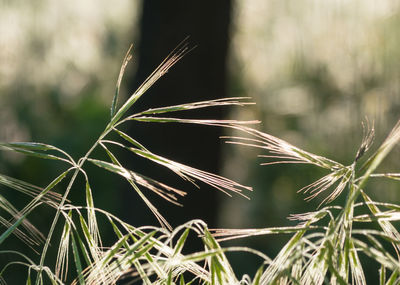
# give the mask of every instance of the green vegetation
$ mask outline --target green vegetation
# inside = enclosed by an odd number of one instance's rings
[[[20,272],[21,265],[26,271],[26,284],[70,284],[115,284],[118,280],[123,283],[141,282],[147,284],[365,284],[367,280],[362,266],[364,258],[373,260],[381,267],[377,273],[381,284],[400,284],[400,235],[394,223],[400,219],[400,205],[374,201],[368,196],[367,184],[372,179],[400,179],[400,173],[377,173],[377,169],[400,140],[400,121],[393,129],[377,150],[370,157],[365,156],[372,144],[375,130],[367,121],[364,125],[364,137],[352,163],[348,165],[305,151],[285,141],[247,126],[258,121],[248,121],[176,118],[163,115],[180,111],[215,107],[248,105],[247,98],[226,98],[150,109],[133,114],[127,114],[130,109],[150,87],[191,49],[183,41],[126,101],[118,108],[119,89],[126,66],[131,57],[129,51],[123,62],[111,108],[111,117],[103,132],[83,157],[75,160],[66,152],[52,145],[30,142],[0,143],[1,150],[18,152],[29,156],[56,161],[65,165],[65,169],[44,188],[0,174],[0,184],[29,196],[32,200],[20,210],[0,194],[2,214],[0,222],[6,229],[0,234],[0,256],[14,257],[0,268],[0,280],[5,283],[8,277]],[[126,168],[121,163],[113,149],[121,149],[132,155],[139,156],[171,170],[183,179],[196,185],[196,181],[200,181],[228,194],[233,193],[245,196],[250,188],[223,177],[184,165],[152,152],[124,131],[124,126],[131,121],[161,123],[181,123],[198,124],[235,129],[244,136],[225,137],[228,143],[264,149],[267,153],[261,157],[269,160],[265,164],[288,163],[310,164],[330,172],[318,180],[299,190],[310,199],[325,195],[318,209],[313,212],[291,215],[290,219],[299,222],[294,226],[277,227],[261,229],[208,229],[204,222],[196,219],[173,229],[164,217],[145,195],[147,189],[175,204],[179,204],[177,196],[184,196],[185,192]],[[126,179],[159,221],[160,227],[149,226],[137,227],[126,223],[110,213],[94,205],[91,178],[85,170],[90,164],[121,176]],[[269,257],[258,251],[245,247],[223,247],[224,240],[276,234],[290,234],[291,238],[282,248],[276,257]],[[250,252],[261,257],[264,261],[254,277],[236,275],[225,254],[234,251]],[[29,221],[38,207],[50,207],[55,209],[53,220],[46,235],[42,233]],[[7,240],[16,236],[34,250],[39,250],[39,259],[33,260],[21,249],[7,247]],[[186,252],[185,247],[191,233],[197,235],[205,247],[202,251]],[[114,243],[106,245],[102,238],[103,225],[112,228],[114,235]],[[70,197],[71,191],[80,191],[86,201],[85,205],[77,205]],[[49,245],[58,249],[55,263],[48,262]],[[79,176],[85,180],[85,189],[76,189],[75,184]],[[65,188],[60,194],[55,191],[65,184]],[[337,202],[338,196],[347,196],[342,202]]]

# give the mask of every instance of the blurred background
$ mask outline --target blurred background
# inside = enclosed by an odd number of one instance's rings
[[[189,35],[191,44],[198,46],[156,84],[135,106],[135,110],[226,97],[242,96],[251,97],[257,104],[251,107],[192,112],[191,117],[204,118],[258,119],[262,121],[258,128],[306,150],[348,164],[353,161],[362,137],[361,121],[367,117],[376,127],[376,148],[399,118],[400,104],[400,36],[398,28],[400,24],[399,0],[330,0],[174,1],[132,1],[126,0],[104,1],[53,1],[49,0],[19,1],[2,0],[0,13],[0,141],[35,141],[56,145],[78,158],[93,144],[109,119],[109,111],[121,62],[130,44],[134,45],[133,58],[125,76],[120,99],[126,99],[179,42]],[[226,130],[193,126],[151,125],[132,125],[128,131],[152,151],[192,166],[217,173],[254,188],[249,201],[240,197],[228,197],[203,185],[199,190],[152,165],[124,156],[125,164],[144,174],[183,188],[189,193],[182,201],[185,207],[177,207],[149,194],[151,200],[174,227],[195,217],[204,219],[210,227],[235,228],[265,227],[292,224],[286,218],[289,214],[313,210],[323,200],[305,202],[297,190],[321,177],[325,172],[310,166],[288,165],[261,166],[260,151],[244,147],[224,145],[218,136],[231,134]],[[134,225],[156,224],[156,220],[139,198],[120,178],[92,167],[92,184],[95,194],[95,204],[121,217]],[[42,186],[46,185],[64,169],[62,165],[3,152],[0,156],[0,172]],[[248,245],[274,256],[288,237],[256,237],[226,244]],[[397,184],[373,182],[368,190],[371,196],[380,201],[399,202],[400,196]],[[262,260],[249,255],[231,254],[239,275],[246,273],[253,275]],[[383,171],[395,172],[399,165],[398,160],[399,151],[395,150],[386,163]],[[22,208],[28,200],[1,186],[7,197]],[[84,203],[83,189],[78,185],[71,194],[71,200]],[[35,222],[45,229],[51,221],[42,217]],[[50,217],[48,208],[37,209]]]

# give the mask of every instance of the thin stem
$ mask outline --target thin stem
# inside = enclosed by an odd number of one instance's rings
[[[74,173],[71,179],[64,195],[63,196],[62,200],[60,203],[54,218],[45,244],[43,250],[40,261],[39,269],[40,267],[40,269],[37,276],[36,285],[38,285],[41,278],[43,268],[44,260],[45,259],[49,244],[57,222],[61,211],[61,209],[66,200],[70,190],[79,172],[79,168],[77,168]]]
[[[351,172],[351,176],[350,180],[349,189],[348,195],[346,199],[345,205],[336,218],[334,222],[334,227],[332,227],[329,233],[329,235],[334,233],[340,231],[343,226],[347,229],[351,229],[351,223],[349,219],[351,220],[353,211],[352,209],[354,206],[354,202],[358,196],[360,192],[357,187],[354,183],[355,169],[355,163],[353,163],[350,167]]]
[[[345,212],[344,221],[344,226],[346,231],[351,231],[352,227],[352,222],[354,209],[354,205],[355,199],[351,198],[354,196],[356,199],[357,195],[353,194],[355,192],[360,192],[354,183],[355,178],[355,162],[350,167],[351,171],[351,175],[349,187],[349,194],[345,206],[343,210]]]
[[[50,242],[61,212],[65,202],[74,183],[79,172],[86,161],[90,155],[99,144],[99,142],[113,129],[113,125],[109,124],[102,133],[97,140],[87,152],[84,157],[80,158],[76,165],[76,169],[69,183],[60,203],[54,218],[48,235],[42,252],[40,261],[39,270],[35,284],[38,285],[41,279],[43,268],[44,262]]]

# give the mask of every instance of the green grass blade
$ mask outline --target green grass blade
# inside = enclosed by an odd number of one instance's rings
[[[280,251],[273,261],[273,262],[269,264],[268,268],[263,272],[260,283],[263,284],[272,284],[281,271],[285,269],[286,261],[301,242],[301,240],[306,232],[305,230],[299,230],[285,245]]]
[[[97,166],[105,169],[111,172],[113,172],[121,175],[125,177],[130,177],[128,170],[116,164],[111,163],[99,160],[93,159],[88,159],[88,160]]]
[[[120,89],[121,82],[127,65],[131,59],[132,57],[131,50],[132,52],[133,45],[131,44],[126,54],[120,69],[120,71],[117,82],[116,87],[115,93],[112,101],[111,110],[111,118],[115,115],[117,106],[119,93]]]
[[[280,234],[297,233],[300,231],[304,231],[314,229],[318,229],[318,227],[303,225],[288,227],[274,227],[262,229],[215,229],[209,230],[213,232],[213,236],[216,237],[219,242],[233,239],[244,238],[254,236],[267,235],[276,234]]]
[[[121,137],[133,145],[133,146],[146,151],[147,149],[141,144],[136,140],[132,138],[132,137],[121,131],[115,128],[114,127],[114,131],[118,133]]]
[[[182,262],[189,262],[187,261],[195,262],[199,262],[204,260],[208,258],[214,257],[216,255],[220,254],[225,250],[223,249],[209,249],[205,251],[201,251],[190,254],[185,255],[182,259]]]
[[[47,144],[31,142],[16,142],[14,143],[0,143],[0,149],[5,150],[12,150],[24,154],[41,158],[46,159],[58,160],[66,162],[70,164],[75,164],[73,159],[67,153],[56,147]],[[55,151],[63,154],[67,159],[61,157],[46,153],[48,151]]]
[[[350,246],[349,251],[350,258],[350,263],[353,279],[354,280],[356,285],[363,285],[367,284],[361,263],[359,257],[357,253],[357,249],[356,249],[352,240],[350,240],[349,243]]]
[[[348,285],[348,281],[347,283],[345,279],[342,278],[344,277],[340,275],[340,273],[336,270],[335,266],[330,266],[329,268],[331,272],[335,278],[335,281],[338,282],[333,284]],[[320,282],[314,284],[322,284],[323,280],[319,280]],[[315,283],[310,283],[313,284]]]
[[[115,244],[114,244],[104,257],[103,257],[100,265],[101,267],[105,267],[111,259],[115,258],[121,247],[125,247],[127,244],[127,240],[129,239],[129,235],[125,235]]]
[[[358,184],[358,189],[362,189],[372,173],[373,173],[383,160],[390,152],[393,148],[400,140],[400,119],[394,127],[388,136],[382,144],[375,153],[375,154],[370,157],[362,168],[362,169],[366,169],[363,176]]]
[[[386,267],[383,265],[381,265],[381,267],[379,271],[379,281],[380,279],[379,284],[381,285],[385,285],[386,279]]]
[[[150,280],[144,270],[143,267],[139,261],[135,260],[131,262],[131,266],[134,266],[138,272],[141,278],[145,284],[151,284]],[[122,232],[119,229],[110,216],[107,216],[107,217],[109,221],[112,226],[115,233],[120,240],[122,240],[123,236]],[[125,249],[129,251],[129,245],[127,241],[123,244]],[[137,240],[130,232],[128,236],[128,237],[132,238],[133,241],[137,241]],[[149,263],[153,261],[152,260],[150,256],[146,256],[147,259]]]
[[[28,272],[27,280],[26,281],[26,285],[31,285],[32,284],[31,277],[31,269],[29,269]]]
[[[21,180],[4,175],[0,173],[0,184],[4,185],[10,188],[18,191],[28,196],[33,197],[37,200],[40,199],[44,202],[52,206],[56,203],[61,200],[61,195],[57,193],[50,191],[52,187],[46,187],[46,189],[39,187]]]
[[[92,262],[92,260],[86,247],[84,242],[82,240],[79,234],[75,231],[75,237],[74,235],[75,240],[75,244],[79,245],[80,250],[87,265],[90,265]],[[79,254],[78,248],[77,251]]]
[[[202,238],[205,245],[207,251],[215,251],[216,253],[215,255],[211,256],[210,261],[211,272],[213,276],[213,271],[214,269],[215,276],[211,278],[213,280],[217,279],[219,283],[217,284],[237,284],[238,281],[230,264],[219,244],[208,230],[205,227],[204,232],[204,237]]]
[[[26,235],[18,229],[14,230],[14,234],[23,241],[30,245],[39,245],[44,239],[43,234],[33,225],[26,219],[22,223],[23,227],[30,236]],[[11,215],[13,220],[17,220],[22,214],[6,199],[0,194],[0,208]],[[3,226],[7,227],[11,226],[11,221],[6,219],[2,216],[0,216],[0,224],[3,224]]]
[[[115,244],[103,255],[102,259],[92,264],[86,279],[87,283],[92,284],[98,284],[102,282],[106,282],[106,284],[112,283],[116,281],[115,279],[131,267],[129,266],[150,250],[155,245],[150,240],[157,231],[152,231],[133,244],[129,249],[122,253],[120,249],[122,248],[129,237],[129,235],[125,236]]]
[[[177,118],[157,117],[139,116],[137,117],[128,117],[127,119],[141,122],[154,123],[176,123],[191,124],[195,124],[213,126],[227,127],[239,125],[252,124],[257,124],[261,122],[257,120],[246,121],[228,120],[222,120],[200,119],[187,119]]]
[[[245,186],[226,178],[220,176],[215,174],[204,171],[170,160],[159,155],[153,153],[149,151],[144,151],[139,149],[133,148],[127,148],[136,154],[152,161],[165,167],[169,169],[184,179],[191,182],[195,180],[201,181],[223,192],[229,196],[231,196],[230,192],[234,192],[242,196],[247,198],[247,196],[241,192],[245,190],[251,191],[253,188]]]
[[[68,257],[70,241],[71,232],[71,228],[70,219],[72,216],[72,211],[70,210],[68,214],[68,219],[65,220],[65,222],[60,240],[57,256],[55,270],[56,275],[60,277],[60,279],[64,280],[64,278],[67,274],[68,270]]]
[[[172,230],[172,228],[167,221],[159,212],[156,207],[152,204],[142,192],[136,184],[135,178],[133,174],[135,174],[124,168],[118,164],[114,164],[103,161],[92,159],[88,159],[88,160],[96,165],[109,171],[112,172],[116,173],[126,178],[133,188],[146,204],[153,213],[162,226]]]
[[[245,100],[249,99],[249,97],[233,97],[231,98],[223,98],[219,99],[202,101],[171,106],[155,108],[152,108],[134,115],[132,116],[153,115],[174,112],[190,110],[204,108],[223,106],[231,106],[235,105],[240,106],[251,105],[255,103],[241,102]]]
[[[94,240],[92,235],[91,234],[88,226],[86,222],[83,217],[83,216],[80,215],[79,217],[82,231],[83,231],[84,236],[89,246],[89,250],[91,251],[92,255],[92,257],[96,258],[97,246],[97,245]]]
[[[399,284],[399,282],[400,282],[398,278],[399,274],[399,271],[397,270],[395,270],[391,275],[388,280],[386,284],[387,285],[392,285]]]
[[[24,220],[26,217],[28,213],[26,213],[20,217],[17,221],[4,232],[3,233],[0,237],[0,244],[1,244],[6,240],[8,236],[14,232],[17,228]]]
[[[74,236],[74,234],[71,234],[72,248],[73,249],[74,261],[78,277],[77,276],[80,285],[86,284],[85,283],[83,275],[82,263],[80,259],[79,252]]]
[[[171,270],[168,274],[168,279],[167,277],[166,284],[169,285],[175,285],[172,281],[172,273]]]
[[[400,269],[400,262],[388,254],[387,250],[382,247],[382,245],[378,244],[371,236],[367,236],[367,237],[372,244],[368,244],[359,240],[353,239],[355,246],[360,250],[366,255],[377,261],[380,264],[392,270],[398,270],[399,267]]]
[[[324,280],[330,264],[331,260],[328,255],[332,252],[327,250],[326,244],[328,244],[328,240],[325,243],[318,248],[307,266],[305,271],[302,276],[300,283],[305,285],[312,284],[317,284],[315,285],[321,284]],[[334,269],[335,277],[335,281],[339,281],[343,278],[337,270],[335,270],[334,265],[330,267]]]
[[[378,223],[382,229],[386,234],[388,236],[394,240],[400,241],[400,234],[397,230],[390,222],[390,221],[378,219]],[[381,212],[377,206],[372,203],[373,202],[369,196],[363,191],[361,191],[362,196],[364,199],[368,207],[372,214],[372,215],[377,216],[381,215]],[[400,256],[400,244],[398,243],[392,243],[393,246],[397,254],[399,258]]]
[[[96,237],[93,236],[91,232],[82,215],[79,216],[79,217],[83,234],[88,245],[88,249],[90,253],[92,259],[95,263],[102,259],[102,252],[97,243]],[[107,274],[102,272],[98,272],[100,280],[102,280],[106,277],[103,275]]]
[[[258,285],[262,284],[260,282],[262,275],[264,271],[264,265],[262,265],[257,271],[253,280],[253,281],[252,285]]]
[[[173,257],[174,256],[176,256],[181,253],[182,250],[186,240],[190,231],[190,228],[187,228],[182,234],[179,239],[174,249]]]
[[[187,193],[180,190],[145,176],[129,170],[121,166],[119,162],[113,154],[106,148],[105,148],[108,155],[114,163],[109,163],[104,161],[90,160],[92,162],[96,165],[109,171],[118,174],[122,176],[128,180],[142,186],[158,195],[164,199],[176,205],[183,206],[176,201],[178,200],[175,194],[181,196],[185,196]]]
[[[121,118],[128,110],[148,89],[161,77],[168,72],[169,69],[183,57],[186,53],[190,51],[187,41],[185,40],[173,51],[170,54],[153,72],[139,87],[128,99],[119,110],[115,113],[106,129],[111,129]]]
[[[89,231],[91,235],[96,246],[102,246],[101,243],[101,239],[99,230],[96,217],[96,213],[94,209],[94,204],[92,192],[89,182],[88,178],[85,172],[86,188],[86,197],[87,211],[87,215]]]

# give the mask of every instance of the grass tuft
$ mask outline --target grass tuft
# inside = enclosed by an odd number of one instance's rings
[[[148,109],[129,115],[130,109],[158,79],[171,69],[191,48],[187,39],[177,46],[132,95],[119,107],[118,100],[121,82],[127,65],[131,57],[131,47],[123,60],[111,106],[111,118],[100,135],[84,156],[76,160],[63,150],[51,145],[34,142],[0,143],[0,150],[17,152],[37,158],[61,162],[66,167],[45,187],[35,186],[27,182],[0,174],[0,184],[32,199],[20,210],[0,194],[0,223],[5,229],[0,236],[0,245],[13,235],[24,241],[32,250],[40,253],[36,259],[30,259],[22,249],[1,249],[0,254],[14,257],[0,268],[0,282],[5,283],[8,274],[13,274],[22,267],[27,271],[26,284],[119,284],[139,281],[144,284],[314,284],[367,284],[363,263],[366,257],[380,264],[379,276],[380,284],[400,284],[400,234],[393,223],[400,220],[400,204],[373,201],[368,194],[369,178],[400,180],[400,174],[395,172],[376,173],[377,168],[400,140],[400,120],[379,147],[361,166],[360,159],[367,154],[374,140],[375,128],[366,120],[363,124],[363,138],[352,163],[347,165],[304,150],[274,136],[256,130],[248,125],[260,122],[256,120],[246,121],[169,117],[170,113],[213,107],[244,106],[251,104],[247,98],[223,98]],[[147,123],[173,123],[196,124],[233,129],[244,135],[224,137],[227,143],[262,149],[266,153],[260,156],[264,161],[261,165],[282,164],[308,164],[325,169],[329,173],[299,190],[309,200],[326,194],[317,210],[305,213],[292,214],[288,218],[298,224],[288,227],[272,227],[253,229],[209,229],[203,221],[194,220],[174,228],[147,197],[145,189],[174,204],[179,205],[179,197],[187,195],[185,191],[143,175],[139,171],[129,169],[120,162],[116,153],[111,150],[110,145],[124,150],[167,168],[183,179],[197,186],[203,182],[230,196],[234,194],[246,197],[251,188],[224,177],[185,165],[153,152],[133,137],[121,130],[120,126],[133,121]],[[159,226],[136,227],[123,221],[116,216],[95,206],[94,193],[99,190],[91,188],[92,179],[86,171],[87,162],[120,176],[128,182],[158,220]],[[224,247],[222,242],[233,239],[283,234],[292,236],[275,257],[268,257],[264,253],[245,247]],[[248,252],[262,258],[263,262],[252,280],[247,274],[241,278],[236,275],[226,254],[235,251]],[[55,208],[53,220],[46,234],[41,233],[28,219],[38,207]],[[204,246],[203,250],[189,252],[187,244],[191,233],[196,235]],[[98,223],[99,218],[113,229],[113,241],[106,245],[102,239],[103,225]],[[81,206],[70,200],[71,191],[78,191],[85,202]],[[54,264],[49,264],[48,251],[50,244],[58,249]],[[64,179],[69,182],[59,195],[55,190]],[[78,176],[85,180],[84,190],[75,186]],[[338,205],[337,198],[346,193],[344,203]],[[56,239],[57,230],[62,234]],[[103,153],[101,158],[94,154]]]

